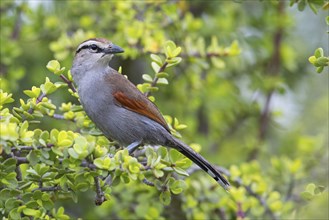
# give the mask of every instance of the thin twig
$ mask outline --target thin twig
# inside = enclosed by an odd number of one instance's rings
[[[279,26],[274,33],[273,40],[272,44],[274,49],[270,59],[266,68],[266,72],[270,75],[274,76],[278,75],[281,65],[281,46],[284,32],[283,27]],[[275,91],[275,89],[272,89],[267,92],[265,104],[259,120],[259,126],[258,137],[260,144],[266,138],[266,134],[268,129],[271,118],[271,111],[270,107],[271,101]],[[284,17],[285,11],[285,1],[279,1],[277,8],[277,14]],[[248,161],[256,159],[258,155],[259,151],[259,146],[257,146],[248,154]]]
[[[159,73],[164,72],[164,71],[168,64],[168,62],[165,62],[160,68],[157,73]],[[157,82],[159,79],[157,76],[155,76],[151,84],[151,88],[152,87],[156,86]],[[149,91],[145,93],[146,96],[150,96],[151,92]]]
[[[143,179],[143,183],[149,186],[155,187],[154,186],[156,185],[152,182],[151,182],[145,178]]]
[[[288,188],[287,193],[285,199],[285,201],[287,201],[291,199],[293,190],[295,185],[295,178],[293,174],[290,176],[290,181],[288,185]]]
[[[55,119],[64,120],[65,120],[65,119],[64,115],[57,114],[53,114],[51,117]]]
[[[106,202],[106,199],[100,185],[99,176],[95,176],[97,177],[94,177],[94,179],[96,190],[96,194],[95,203],[97,206],[101,205],[105,200]]]
[[[39,187],[35,189],[32,190],[32,192],[40,190],[40,191],[47,192],[56,191],[61,190],[61,187],[59,186],[54,186],[50,187]]]
[[[49,144],[46,146],[38,146],[34,147],[30,146],[19,146],[16,148],[12,148],[11,151],[13,152],[28,151],[39,149],[50,148],[54,146],[53,144]]]
[[[45,93],[41,93],[37,98],[36,100],[36,104],[40,103],[45,96],[46,98],[46,94]],[[31,107],[28,111],[29,114],[32,114],[33,113],[35,109]]]
[[[15,171],[17,175],[16,176],[17,181],[21,181],[22,179],[22,173],[20,168],[19,165],[17,165]]]
[[[68,86],[73,92],[76,92],[77,91],[73,84],[73,82],[68,79],[62,74],[61,73],[60,77]]]

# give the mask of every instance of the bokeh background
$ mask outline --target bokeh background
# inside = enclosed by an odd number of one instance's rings
[[[0,64],[1,90],[12,93],[15,100],[10,106],[19,106],[19,98],[28,99],[23,91],[44,82],[46,76],[55,81],[61,80],[45,68],[48,61],[55,59],[69,70],[76,46],[82,41],[91,37],[105,37],[123,48],[126,52],[115,57],[111,64],[116,69],[122,66],[122,72],[135,84],[143,83],[142,74],[153,75],[150,54],[162,54],[165,41],[171,40],[181,47],[182,63],[167,70],[169,85],[159,86],[159,91],[152,93],[162,113],[176,118],[188,127],[180,131],[183,140],[200,148],[203,155],[213,163],[229,170],[231,183],[240,178],[244,186],[250,186],[252,193],[241,186],[234,189],[231,198],[206,175],[196,172],[186,179],[187,189],[172,200],[171,205],[164,207],[158,200],[156,190],[135,184],[115,186],[113,190],[113,198],[99,207],[93,204],[93,192],[80,193],[78,201],[56,199],[56,207],[64,206],[67,214],[74,218],[99,219],[117,218],[122,219],[142,218],[193,219],[269,218],[288,219],[322,219],[328,219],[328,67],[319,75],[314,68],[307,60],[319,46],[328,54],[328,27],[325,20],[328,11],[323,6],[326,1],[256,1],[74,1],[15,1],[1,0],[1,15],[1,60]],[[45,117],[40,124],[30,127],[45,129],[75,129],[75,124]],[[59,107],[62,102],[79,103],[64,89],[50,95],[52,102]],[[265,205],[260,202],[263,197]]]

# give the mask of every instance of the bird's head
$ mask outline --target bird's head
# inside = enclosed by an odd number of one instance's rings
[[[93,38],[85,41],[80,44],[77,49],[75,55],[74,63],[76,64],[78,61],[78,64],[86,66],[101,65],[108,65],[109,62],[112,58],[115,53],[121,53],[125,51],[122,48],[103,38]]]

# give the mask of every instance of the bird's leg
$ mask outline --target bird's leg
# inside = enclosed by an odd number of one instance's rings
[[[143,142],[140,140],[138,141],[136,141],[127,146],[127,148],[130,156],[141,144]]]

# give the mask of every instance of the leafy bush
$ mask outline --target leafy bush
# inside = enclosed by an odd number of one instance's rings
[[[324,90],[326,74],[307,74],[312,71],[307,59],[321,72],[328,69],[328,51],[319,47],[312,56],[307,43],[293,31],[298,22],[294,12],[314,16],[306,10],[307,5],[322,19],[322,8],[328,10],[328,1],[290,0],[290,6],[297,5],[302,12],[296,12],[283,1],[239,2],[189,1],[167,2],[81,1],[61,1],[45,2],[35,5],[28,2],[1,1],[1,21],[0,158],[0,214],[5,219],[67,219],[81,217],[88,219],[103,218],[136,219],[248,219],[261,218],[280,219],[315,218],[327,218],[328,193],[327,186],[328,163],[327,136],[328,97]],[[144,146],[130,156],[127,150],[105,138],[83,111],[69,70],[76,46],[85,39],[96,36],[108,38],[126,50],[110,64],[137,84],[138,88],[160,107],[173,133],[212,161],[229,179],[233,186],[229,193],[178,152],[161,146]],[[280,111],[272,105],[279,99],[284,100],[289,96],[294,96],[287,102],[300,103],[298,111],[283,101]],[[313,37],[327,34],[320,31]]]

